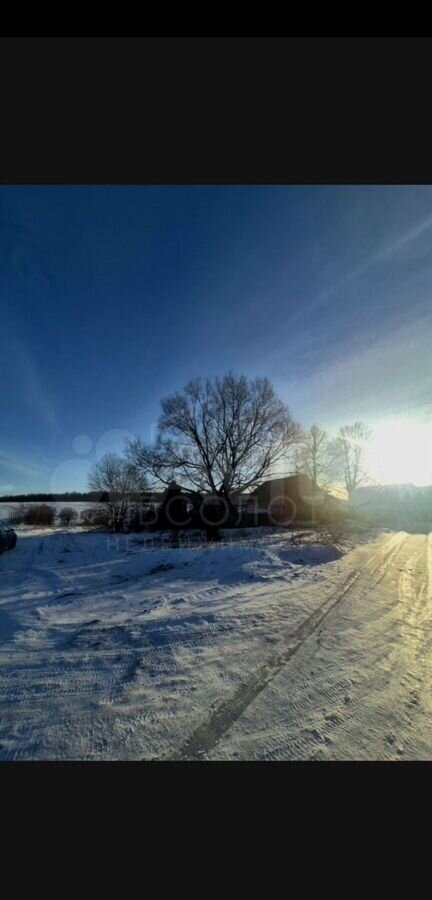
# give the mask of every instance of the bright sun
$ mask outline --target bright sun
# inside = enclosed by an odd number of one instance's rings
[[[423,485],[432,484],[432,427],[424,424],[401,419],[393,419],[378,424],[373,427],[373,436],[366,449],[368,474],[375,480],[381,483],[389,483]]]

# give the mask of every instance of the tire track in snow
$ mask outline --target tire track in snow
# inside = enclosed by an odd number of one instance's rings
[[[388,539],[372,556],[363,568],[354,570],[350,574],[341,587],[308,616],[298,628],[286,635],[287,646],[281,651],[269,657],[266,662],[257,669],[246,684],[242,684],[230,699],[215,708],[209,719],[197,727],[176,752],[166,757],[170,759],[191,760],[200,759],[217,744],[245,710],[268,685],[297,652],[308,638],[312,636],[320,624],[327,616],[343,599],[366,571],[369,576],[364,590],[370,590],[371,581],[378,572],[378,577],[373,584],[378,584],[384,577],[393,559],[407,539],[406,533],[400,532]]]
[[[298,665],[282,673],[270,690],[244,718],[240,728],[235,728],[221,748],[221,753],[210,754],[210,758],[286,759],[372,759],[430,758],[429,701],[424,702],[431,676],[424,662],[432,658],[424,643],[430,634],[423,604],[426,538],[409,535],[390,568],[387,561],[388,579],[382,593],[351,592],[342,608],[323,629],[324,640],[315,637],[303,646]],[[267,718],[264,708],[265,699],[273,710]],[[383,579],[379,577],[372,585],[373,591]]]

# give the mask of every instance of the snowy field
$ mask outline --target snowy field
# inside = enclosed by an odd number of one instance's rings
[[[0,759],[199,759],[432,758],[430,663],[431,635],[430,542],[427,536],[377,532],[328,544],[318,535],[308,534],[296,545],[290,531],[265,529],[225,532],[221,544],[199,543],[199,536],[176,548],[165,545],[161,535],[111,536],[98,532],[17,527],[18,548],[0,555]]]
[[[79,518],[85,510],[93,509],[98,505],[93,502],[83,501],[44,501],[0,502],[0,520],[6,521],[12,517],[15,509],[25,507],[39,506],[43,503],[54,508],[57,516],[64,507],[75,509]]]

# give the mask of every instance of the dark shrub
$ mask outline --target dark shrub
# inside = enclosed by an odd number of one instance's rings
[[[82,523],[88,526],[109,528],[110,524],[109,513],[104,509],[96,507],[94,508],[86,509],[81,512],[81,519]]]
[[[190,524],[191,518],[189,514],[189,504],[186,496],[174,481],[166,489],[159,508],[155,524],[156,529],[172,529],[176,530],[187,527]]]
[[[78,518],[78,514],[76,510],[71,507],[65,507],[60,510],[59,517],[60,523],[65,526],[67,526],[75,522]]]
[[[26,511],[24,520],[25,524],[30,525],[43,527],[44,526],[50,526],[53,524],[55,516],[55,508],[43,503],[41,504],[36,504],[28,507]]]
[[[155,528],[159,517],[159,509],[152,504],[135,504],[129,511],[126,523],[127,530],[130,532],[140,532],[151,528]]]

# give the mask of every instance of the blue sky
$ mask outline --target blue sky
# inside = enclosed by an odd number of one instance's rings
[[[159,399],[196,375],[220,374],[230,369],[250,375],[268,375],[299,420],[308,425],[315,421],[332,429],[359,418],[373,425],[396,416],[429,424],[432,405],[432,188],[428,186],[153,186],[21,186],[0,188],[0,424],[0,492],[86,489],[87,466],[107,449],[122,449],[124,435],[137,433],[151,439],[159,412]]]

